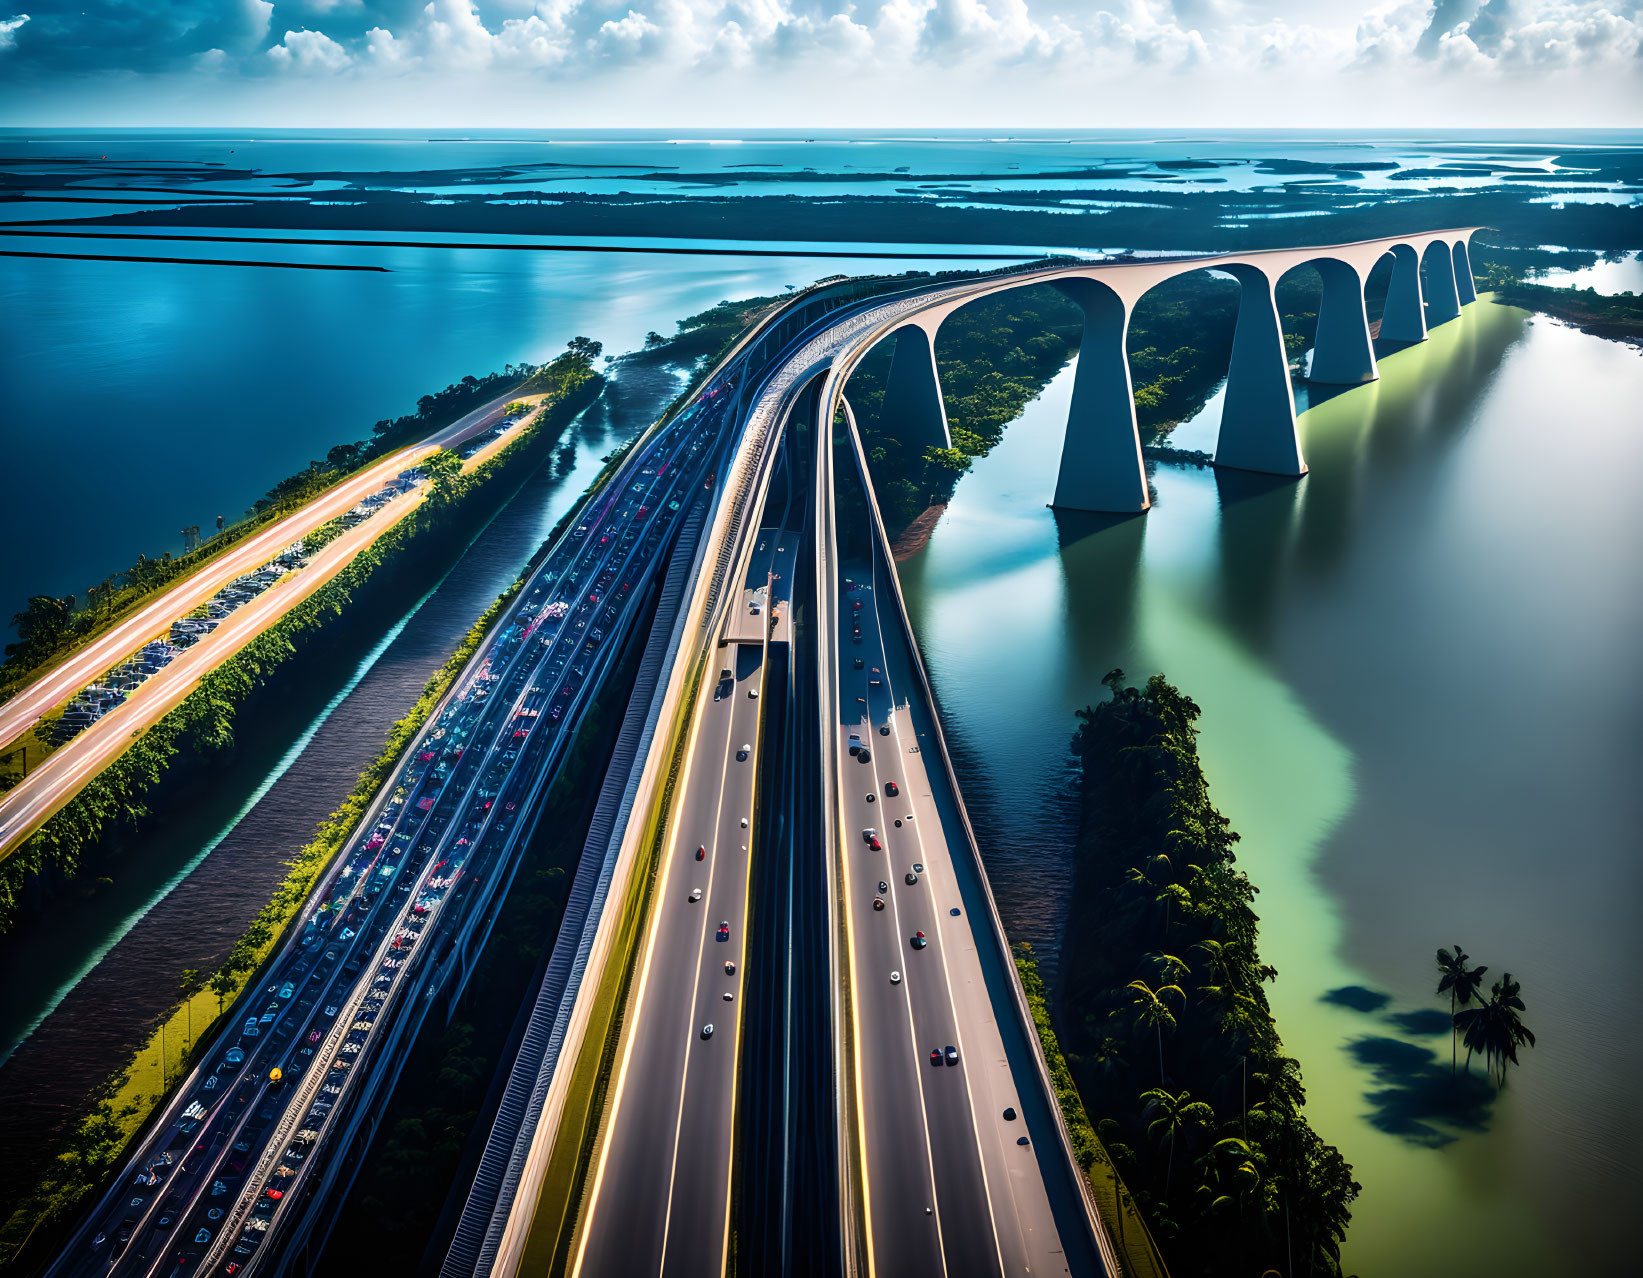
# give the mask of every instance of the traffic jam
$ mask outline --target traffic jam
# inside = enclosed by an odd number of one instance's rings
[[[461,929],[475,893],[446,910],[463,878],[486,874],[512,848],[527,794],[538,792],[614,658],[616,633],[632,620],[637,584],[702,484],[722,414],[697,404],[636,450],[575,529],[558,543],[513,604],[393,782],[376,816],[312,897],[300,932],[237,1012],[231,1030],[191,1081],[187,1103],[131,1163],[132,1170],[83,1235],[87,1248],[65,1256],[65,1273],[150,1268],[168,1252],[173,1272],[243,1273],[321,1150],[356,1071],[405,1005],[406,979],[436,928]]]

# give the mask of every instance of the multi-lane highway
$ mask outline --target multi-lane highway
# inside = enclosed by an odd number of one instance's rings
[[[683,778],[665,845],[611,1105],[608,1136],[601,1149],[573,1267],[578,1274],[722,1275],[730,1246],[732,1167],[746,966],[769,961],[748,945],[750,882],[762,818],[755,805],[764,746],[762,727],[769,644],[787,642],[788,592],[800,539],[790,506],[759,528],[741,587],[730,604],[709,678],[703,681]]]
[[[961,836],[936,793],[946,780],[926,767],[927,754],[940,758],[932,721],[918,691],[884,563],[876,556],[841,561],[836,654],[840,717],[842,863],[856,1042],[856,1077],[872,1262],[877,1273],[1007,1274],[1089,1272],[1071,1267],[1058,1229],[982,966],[950,840]],[[1073,1238],[1075,1257],[1088,1250]]]
[[[420,491],[392,502],[318,551],[304,568],[224,617],[214,630],[148,678],[130,700],[113,709],[53,753],[0,798],[0,857],[10,853],[151,727],[195,690],[199,681],[341,572],[357,555],[412,512],[423,499]],[[438,447],[455,447],[490,430],[502,416],[504,396],[422,442],[370,467],[212,561],[0,706],[0,744],[23,732],[43,714],[130,655],[140,644],[166,632],[171,623],[215,596],[224,585],[262,565],[307,532],[345,512]],[[464,463],[472,470],[515,441],[506,435],[485,445]]]
[[[42,716],[169,627],[171,622],[207,602],[227,583],[258,568],[308,532],[341,515],[396,476],[440,448],[451,448],[490,429],[513,396],[507,395],[491,401],[416,444],[397,450],[348,478],[288,516],[252,534],[146,604],[0,705],[0,745],[8,744]]]
[[[531,825],[539,796],[629,631],[643,621],[653,575],[675,530],[720,465],[722,399],[713,391],[637,447],[520,591],[428,727],[309,903],[302,924],[234,1012],[229,1028],[181,1089],[114,1187],[59,1261],[59,1273],[239,1272],[294,1218],[335,1150],[345,1144],[356,1095],[399,1066],[391,1051],[406,1023],[421,1018],[434,980],[448,972],[453,939],[464,941],[511,872],[519,835]]]

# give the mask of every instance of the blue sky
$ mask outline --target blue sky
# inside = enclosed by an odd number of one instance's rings
[[[1350,0],[863,0],[195,0],[0,0],[0,124],[479,126],[803,126],[1294,127],[1630,125],[1643,124],[1643,0],[1412,0],[1372,5]]]

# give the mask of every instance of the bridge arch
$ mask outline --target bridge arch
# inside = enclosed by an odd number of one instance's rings
[[[1453,250],[1449,241],[1435,237],[1427,243],[1421,255],[1421,265],[1424,275],[1424,288],[1426,295],[1426,324],[1429,329],[1457,318],[1460,313],[1460,302],[1455,275]]]
[[[895,339],[880,419],[904,446],[952,447],[936,358],[935,342],[945,318],[970,303],[1036,285],[1050,284],[1079,305],[1084,322],[1054,505],[1116,514],[1143,511],[1149,503],[1136,419],[1134,382],[1127,342],[1137,304],[1157,286],[1197,271],[1219,272],[1239,282],[1239,295],[1214,462],[1219,466],[1297,477],[1307,472],[1299,440],[1286,346],[1275,292],[1281,278],[1301,265],[1316,268],[1322,281],[1311,381],[1355,386],[1379,377],[1367,316],[1365,285],[1391,264],[1379,336],[1392,344],[1423,341],[1430,324],[1445,322],[1476,297],[1469,269],[1469,241],[1479,227],[1310,248],[1179,258],[1053,264],[934,290],[926,303],[898,305],[882,327],[873,328],[842,371],[840,389],[865,352]]]
[[[1424,341],[1427,335],[1426,310],[1423,297],[1420,266],[1422,257],[1410,243],[1397,243],[1386,249],[1393,263],[1379,335],[1386,342],[1409,343]]]
[[[1379,374],[1370,334],[1365,295],[1367,270],[1339,256],[1323,255],[1290,266],[1278,276],[1275,293],[1298,272],[1312,270],[1321,283],[1312,342],[1312,359],[1305,380],[1315,383],[1350,386],[1378,380]]]

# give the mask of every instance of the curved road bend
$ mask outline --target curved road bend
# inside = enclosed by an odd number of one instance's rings
[[[684,778],[664,849],[606,1133],[595,1168],[572,1273],[605,1274],[721,1275],[728,1259],[733,1146],[745,963],[762,961],[748,952],[750,849],[758,832],[753,800],[757,791],[766,664],[763,636],[769,617],[764,591],[784,619],[799,539],[785,516],[759,530],[726,632],[742,636],[719,647],[699,695]],[[748,607],[756,597],[761,611],[755,618]]]
[[[215,629],[145,681],[136,694],[57,750],[0,798],[0,858],[13,849],[149,728],[191,693],[200,678],[226,660],[347,566],[362,548],[374,542],[420,503],[407,496],[392,502],[316,554],[309,565],[229,614]],[[469,414],[446,429],[371,466],[287,517],[239,543],[0,705],[0,745],[12,741],[46,713],[120,663],[144,643],[167,632],[171,623],[216,595],[227,583],[260,567],[304,534],[339,516],[437,448],[454,446],[492,427],[511,396],[504,396]],[[506,436],[469,459],[471,469],[513,440]]]
[[[439,928],[463,925],[461,879],[501,872],[486,860],[527,814],[514,798],[528,789],[522,766],[534,758],[554,759],[593,693],[609,645],[601,641],[635,607],[634,577],[648,568],[717,450],[718,410],[684,414],[637,449],[585,515],[586,533],[562,538],[495,628],[330,872],[310,899],[310,914],[237,1009],[205,1063],[190,1077],[59,1260],[57,1273],[143,1273],[247,1270],[301,1182],[328,1153],[327,1136],[352,1082],[351,1069],[404,1010],[393,997]],[[563,619],[546,606],[561,596],[570,603]],[[318,1062],[328,1062],[324,1075],[304,1076]],[[268,1080],[275,1065],[284,1073],[279,1085]]]

